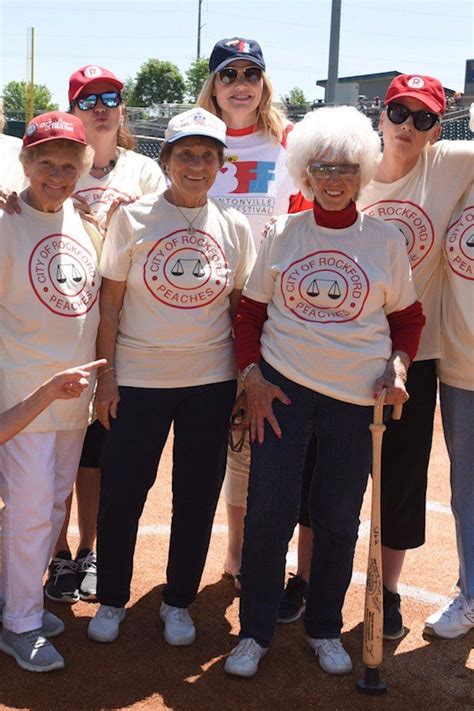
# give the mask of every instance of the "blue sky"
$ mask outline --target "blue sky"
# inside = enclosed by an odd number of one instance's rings
[[[36,27],[35,82],[48,85],[61,109],[66,107],[68,77],[75,69],[89,63],[108,67],[122,79],[135,75],[143,62],[152,57],[173,62],[184,72],[196,56],[198,0],[128,0],[0,0],[0,84],[26,78],[26,33],[29,26]],[[392,2],[388,0],[342,0],[339,76],[394,70],[430,74],[438,77],[449,88],[462,91],[464,83],[465,60],[473,56],[473,3],[469,0],[450,0],[426,2],[415,0]],[[218,39],[237,35],[258,40],[262,46],[268,69],[277,96],[287,93],[294,86],[301,87],[309,100],[323,96],[323,90],[315,86],[316,80],[327,78],[327,71],[331,4],[329,0],[265,0],[246,2],[203,0],[201,54],[207,57]]]

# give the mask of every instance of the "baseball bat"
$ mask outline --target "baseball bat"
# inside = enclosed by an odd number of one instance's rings
[[[363,659],[366,669],[365,678],[357,683],[357,688],[368,694],[379,695],[385,693],[387,686],[380,678],[379,670],[383,657],[383,591],[382,568],[381,515],[380,499],[381,495],[381,474],[382,440],[386,427],[383,423],[383,408],[387,390],[383,389],[377,398],[374,407],[374,418],[370,428],[372,435],[372,492],[370,537],[368,558],[363,635]],[[394,406],[392,415],[392,419],[399,420],[402,412],[402,406]]]

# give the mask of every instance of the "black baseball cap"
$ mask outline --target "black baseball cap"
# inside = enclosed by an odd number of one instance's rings
[[[209,61],[209,67],[211,74],[219,71],[232,62],[236,60],[248,60],[263,70],[267,69],[265,63],[260,45],[255,40],[239,38],[232,38],[228,39],[223,39],[216,43],[211,54]]]

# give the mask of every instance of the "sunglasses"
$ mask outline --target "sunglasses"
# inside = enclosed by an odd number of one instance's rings
[[[410,111],[405,105],[397,103],[391,103],[387,108],[387,116],[391,122],[398,125],[403,123],[411,116],[413,119],[413,126],[419,131],[424,132],[430,130],[439,120],[439,115],[430,111],[424,110]]]
[[[87,111],[95,108],[99,99],[104,106],[108,108],[116,108],[121,104],[122,100],[121,93],[118,91],[109,91],[98,94],[91,94],[77,98],[74,103],[76,104],[81,111]]]
[[[234,425],[242,422],[243,415],[243,411],[240,411],[231,417],[229,430],[228,437],[228,444],[232,452],[239,453],[242,451],[244,444],[245,440],[246,430],[237,431],[233,430]]]
[[[250,66],[243,69],[238,69],[234,67],[228,66],[218,72],[219,81],[225,86],[228,86],[232,84],[236,81],[238,76],[243,76],[246,82],[253,84],[257,84],[260,80],[262,76],[262,69],[256,66]]]
[[[359,175],[360,171],[360,166],[357,164],[331,164],[318,162],[314,162],[309,165],[307,169],[308,173],[317,178],[324,179],[328,179],[333,173],[342,178],[353,178]]]

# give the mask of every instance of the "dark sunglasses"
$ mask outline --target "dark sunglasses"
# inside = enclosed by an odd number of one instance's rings
[[[251,66],[240,69],[234,67],[228,66],[218,72],[218,76],[221,83],[226,86],[233,84],[239,75],[244,77],[246,81],[252,84],[257,84],[260,80],[262,76],[262,69],[256,66]]]
[[[418,131],[424,132],[430,130],[440,119],[439,115],[434,112],[424,110],[410,111],[405,105],[397,103],[391,103],[387,108],[387,116],[391,122],[398,125],[403,123],[411,116],[413,119],[413,124]]]
[[[228,443],[230,448],[232,452],[239,453],[242,451],[244,444],[245,440],[246,430],[237,431],[233,430],[233,425],[242,423],[243,414],[242,410],[234,415],[231,416],[229,431],[228,436]]]
[[[116,108],[121,104],[122,100],[121,93],[118,91],[109,91],[98,94],[92,94],[78,97],[74,102],[80,110],[85,111],[90,110],[95,108],[99,99],[104,106],[108,108]]]

